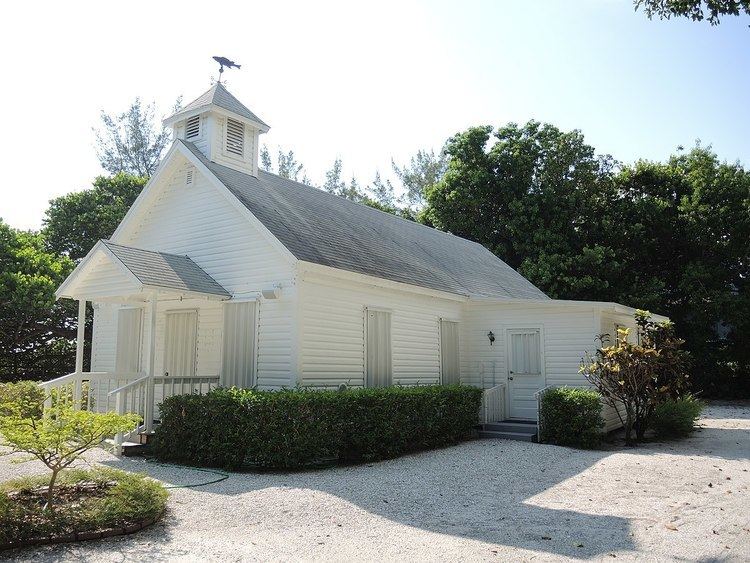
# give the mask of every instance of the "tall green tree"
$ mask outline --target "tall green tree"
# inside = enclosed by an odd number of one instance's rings
[[[650,18],[657,16],[662,19],[669,19],[673,17],[687,17],[694,21],[707,21],[712,25],[718,25],[722,16],[738,16],[742,14],[750,15],[750,0],[634,0],[635,9],[643,8],[646,14]]]
[[[393,171],[399,179],[403,187],[403,193],[399,201],[415,210],[421,209],[425,203],[425,191],[442,179],[447,167],[447,156],[444,149],[436,153],[432,151],[420,150],[410,159],[409,163],[399,166],[395,161],[391,161]]]
[[[96,149],[102,168],[111,174],[126,173],[132,175],[150,177],[155,171],[171,139],[171,132],[156,121],[156,107],[154,103],[144,105],[137,97],[127,110],[120,114],[111,114],[101,111],[101,127],[94,130],[96,138]],[[174,106],[173,111],[177,111],[182,103],[179,97]]]
[[[42,236],[37,233],[13,229],[0,220],[0,381],[11,381],[24,378],[47,378],[71,372],[73,367],[76,313],[74,304],[55,301],[54,291],[72,270],[74,263],[69,258],[47,250]]]
[[[610,157],[598,156],[579,131],[564,132],[551,125],[531,121],[522,126],[511,124],[493,131],[492,127],[474,127],[450,139],[446,145],[449,162],[443,179],[426,190],[428,205],[423,214],[424,220],[439,228],[480,243],[514,267],[553,297],[576,299],[603,299],[611,296],[609,282],[619,269],[618,260],[610,243],[616,232],[608,230],[606,210],[616,196],[611,176],[613,162]]]
[[[50,250],[65,255],[74,260],[78,260],[85,256],[98,240],[109,238],[116,228],[146,184],[148,178],[119,173],[111,177],[98,176],[94,181],[92,188],[67,194],[51,200],[43,221],[43,232],[46,243]]]
[[[750,173],[739,164],[722,163],[710,149],[699,146],[676,155],[664,163],[642,161],[616,169],[611,158],[596,155],[578,131],[563,132],[551,126],[531,122],[522,127],[512,124],[494,131],[490,127],[473,128],[452,138],[446,147],[450,163],[443,179],[427,191],[426,219],[439,228],[481,243],[513,266],[552,297],[619,302],[669,315],[694,358],[693,374],[701,389],[713,394],[750,395]]]
[[[293,150],[286,151],[279,146],[277,154],[276,164],[275,166],[267,145],[263,145],[260,152],[260,160],[261,168],[268,172],[275,173],[282,177],[310,185],[310,180],[304,170],[304,165],[298,161]]]
[[[671,317],[695,359],[694,375],[703,389],[716,395],[726,392],[750,394],[750,324],[750,285],[750,172],[737,163],[721,162],[710,148],[697,146],[690,151],[672,156],[666,163],[641,161],[623,168],[615,179],[620,196],[613,210],[613,220],[620,234],[617,252],[625,268],[613,283],[618,300],[665,313]]]

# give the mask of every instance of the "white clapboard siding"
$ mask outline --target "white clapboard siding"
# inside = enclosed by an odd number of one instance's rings
[[[391,311],[393,383],[406,385],[439,383],[440,379],[440,345],[439,322],[440,317],[459,319],[461,314],[460,302],[340,280],[330,281],[309,276],[299,282],[301,316],[302,322],[300,338],[300,372],[302,386],[333,387],[343,383],[353,386],[363,386],[365,369],[365,309],[368,307]]]
[[[85,275],[75,284],[75,294],[84,296],[90,300],[94,300],[97,296],[112,295],[126,295],[140,291],[140,286],[135,281],[129,278],[122,268],[116,265],[103,253],[99,253],[89,264],[86,271],[95,273],[95,275]]]
[[[196,169],[191,185],[185,185],[185,174],[187,166],[186,162],[164,181],[145,212],[124,231],[119,233],[115,242],[140,248],[187,255],[231,293],[235,296],[256,292],[277,283],[290,282],[293,278],[293,267],[282,255],[250,222],[244,214],[233,205]]]
[[[294,386],[297,382],[296,375],[296,365],[293,365],[293,350],[296,345],[297,300],[293,287],[283,289],[281,299],[263,300],[258,305],[258,340],[256,364],[257,386],[262,389],[269,389]]]
[[[507,381],[508,372],[505,330],[514,329],[542,328],[545,381],[545,385],[588,386],[588,382],[579,372],[581,361],[586,351],[593,352],[596,347],[593,308],[580,307],[544,306],[505,304],[471,303],[467,305],[461,325],[461,345],[462,381],[479,386],[490,387]],[[488,336],[489,331],[494,332],[495,340],[491,345]]]

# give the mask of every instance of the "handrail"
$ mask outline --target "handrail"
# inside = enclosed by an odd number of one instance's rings
[[[505,406],[506,384],[501,383],[483,391],[481,409],[481,415],[482,423],[487,423],[496,422],[505,418]]]
[[[37,385],[44,388],[53,387],[70,383],[74,383],[78,380],[93,381],[105,379],[130,379],[142,376],[143,372],[82,372],[80,373],[71,373],[52,380],[41,382]]]
[[[133,387],[135,387],[143,383],[149,379],[150,375],[145,375],[137,379],[132,380],[120,387],[108,392],[108,396],[128,390]]]

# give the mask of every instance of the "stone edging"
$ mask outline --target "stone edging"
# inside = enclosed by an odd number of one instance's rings
[[[83,541],[108,538],[135,533],[154,524],[163,517],[166,510],[156,516],[128,526],[108,528],[102,530],[78,532],[56,536],[45,537],[41,538],[33,538],[19,542],[0,543],[0,551],[42,545]]]

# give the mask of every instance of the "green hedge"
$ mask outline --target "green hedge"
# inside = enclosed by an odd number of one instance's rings
[[[676,438],[688,436],[695,428],[694,424],[701,414],[704,408],[705,404],[690,393],[684,397],[676,400],[668,400],[656,407],[649,423],[657,438]]]
[[[280,469],[292,469],[322,462],[338,461],[357,462],[391,458],[410,452],[452,444],[471,437],[477,423],[482,390],[460,385],[430,386],[330,391],[295,390],[267,391],[232,389],[217,389],[205,395],[183,395],[167,398],[161,406],[162,420],[154,438],[154,453],[161,459],[192,464],[236,468],[245,463]]]
[[[541,402],[540,417],[540,441],[558,445],[586,448],[593,448],[598,446],[601,440],[601,430],[604,425],[601,412],[602,406],[599,395],[595,390],[562,387],[550,389],[543,394]]]

